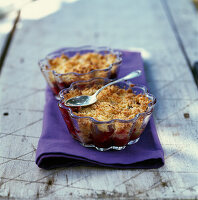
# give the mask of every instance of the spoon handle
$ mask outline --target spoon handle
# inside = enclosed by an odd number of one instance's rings
[[[115,81],[111,82],[106,85],[102,87],[98,90],[97,91],[94,95],[95,96],[96,96],[105,88],[116,83],[120,82],[124,80],[128,80],[139,76],[141,75],[141,70],[137,70],[133,72],[132,72],[125,76]]]

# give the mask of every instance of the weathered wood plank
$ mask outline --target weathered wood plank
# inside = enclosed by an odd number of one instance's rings
[[[45,199],[123,199],[142,198],[146,199],[173,198],[196,198],[198,191],[198,180],[197,135],[197,102],[198,98],[197,89],[185,59],[169,23],[162,2],[157,0],[148,1],[144,0],[137,1],[133,0],[115,1],[111,0],[91,1],[85,0],[72,3],[68,1],[57,1],[51,4],[51,13],[45,17],[41,14],[47,11],[46,1],[35,2],[23,9],[20,22],[21,26],[17,31],[6,59],[0,80],[0,177],[0,197],[11,197],[21,199],[31,199],[41,197]],[[100,46],[109,46],[124,49],[143,48],[148,54],[145,69],[151,92],[157,97],[158,101],[154,115],[159,136],[165,152],[166,165],[158,170],[122,170],[94,167],[83,167],[67,168],[47,171],[39,169],[34,162],[35,150],[42,127],[42,118],[44,102],[44,89],[46,85],[37,65],[37,60],[54,49],[66,46],[79,46],[89,44]],[[44,18],[35,19],[36,15],[31,18],[30,13],[37,13]]]
[[[173,16],[174,23],[177,29],[178,33],[178,35],[181,39],[182,44],[187,55],[189,59],[191,66],[193,66],[195,62],[198,62],[198,35],[198,13],[195,6],[192,1],[185,0],[177,1],[173,1],[170,0],[166,1],[171,12],[172,18]]]
[[[16,198],[28,197],[33,198],[37,196],[41,197],[45,197],[48,199],[53,199],[58,197],[61,199],[73,197],[75,199],[85,198],[92,199],[99,197],[103,199],[110,198],[110,199],[145,198],[149,198],[153,199],[154,196],[158,196],[172,198],[178,197],[189,198],[194,198],[197,194],[197,177],[193,178],[195,173],[180,172],[180,173],[168,171],[163,172],[158,170],[149,170],[143,171],[134,170],[132,175],[131,171],[122,171],[122,174],[115,170],[102,169],[88,168],[86,171],[78,167],[74,169],[64,169],[58,172],[54,171],[45,178],[34,182],[28,181],[17,177],[15,178],[3,178],[2,181],[4,190],[2,190],[2,194],[6,196],[10,190],[10,196],[15,195]],[[121,182],[112,182],[112,178],[116,175],[119,180],[124,180]],[[16,191],[16,185],[22,188],[27,188],[24,190],[20,190]],[[186,185],[183,185],[183,181],[185,181]]]

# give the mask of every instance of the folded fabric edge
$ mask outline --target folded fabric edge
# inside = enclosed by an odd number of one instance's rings
[[[150,169],[159,168],[163,166],[164,164],[164,154],[162,150],[158,150],[154,153],[158,152],[157,154],[159,155],[155,156],[152,154],[153,155],[148,156],[148,158],[144,160],[140,160],[136,162],[132,163],[125,164],[115,163],[103,163],[78,156],[70,155],[62,153],[44,153],[39,156],[36,161],[36,163],[40,168],[47,169],[51,169],[63,167],[67,167],[78,166],[83,164],[85,166],[98,166],[111,168],[126,169]],[[56,165],[53,163],[57,163]]]

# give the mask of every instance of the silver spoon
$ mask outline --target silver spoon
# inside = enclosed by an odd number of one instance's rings
[[[109,83],[102,87],[98,90],[91,96],[87,96],[83,95],[84,96],[78,96],[68,99],[65,103],[66,106],[87,106],[93,104],[97,101],[97,95],[105,88],[109,86],[122,81],[131,79],[137,77],[141,75],[141,70],[137,70],[135,71],[130,73],[124,77],[121,78],[115,81]]]

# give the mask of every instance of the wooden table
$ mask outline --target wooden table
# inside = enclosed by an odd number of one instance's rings
[[[198,198],[198,97],[196,81],[196,73],[192,74],[194,64],[198,58],[198,16],[196,8],[190,0],[173,1],[169,0],[109,0],[77,1],[66,0],[51,1],[41,0],[32,3],[23,8],[16,29],[10,37],[10,42],[0,33],[0,42],[5,46],[1,48],[1,55],[4,54],[4,61],[1,57],[2,68],[0,80],[0,199],[34,199],[38,198],[47,199],[146,199],[174,198],[191,199]],[[143,170],[122,170],[94,167],[80,167],[64,168],[47,171],[38,168],[35,163],[35,153],[42,128],[43,111],[45,102],[44,95],[46,84],[37,65],[38,59],[44,57],[47,53],[64,46],[81,46],[86,44],[131,50],[136,49],[140,50],[144,58],[146,76],[151,92],[157,97],[158,101],[155,111],[154,117],[159,137],[165,152],[165,165],[159,169]],[[12,28],[6,33],[9,35]]]

